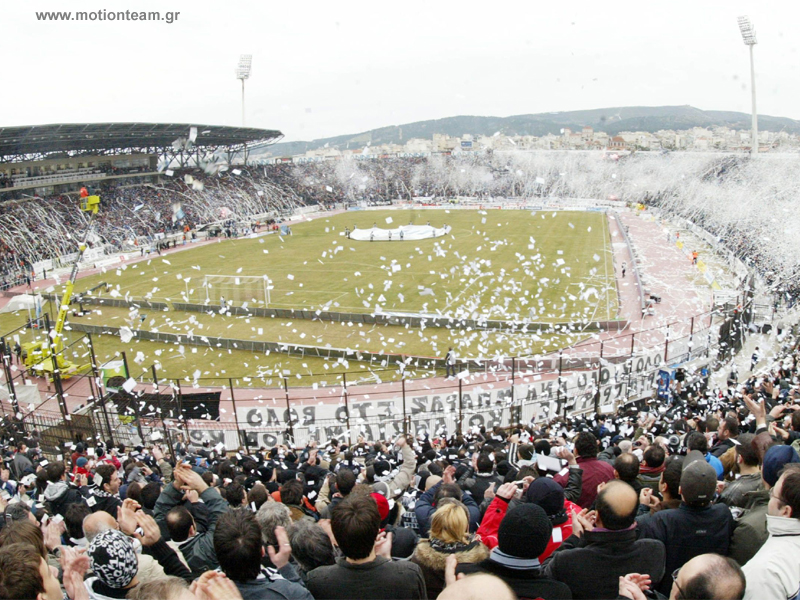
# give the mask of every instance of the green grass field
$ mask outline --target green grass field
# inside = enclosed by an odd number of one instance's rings
[[[357,211],[292,225],[292,236],[269,235],[258,239],[236,239],[152,260],[79,280],[76,291],[86,290],[105,280],[123,296],[161,300],[204,302],[203,275],[268,276],[272,283],[270,307],[372,312],[378,304],[384,311],[445,313],[493,318],[528,318],[548,322],[590,318],[597,321],[616,318],[617,304],[606,215],[590,212],[531,213],[523,211],[431,211]],[[424,224],[429,221],[433,226],[451,225],[452,233],[444,238],[403,242],[357,242],[344,237],[344,227],[395,227],[407,223]],[[434,295],[421,294],[426,288]]]
[[[268,276],[272,283],[270,307],[357,312],[390,311],[438,313],[470,318],[529,319],[546,323],[616,319],[618,305],[607,222],[604,213],[582,212],[534,213],[522,211],[355,211],[291,225],[293,236],[268,235],[255,239],[227,240],[139,262],[78,280],[76,291],[86,290],[107,281],[114,291],[101,296],[205,303],[204,275]],[[456,347],[459,357],[531,356],[548,353],[587,337],[579,331],[572,335],[526,334],[450,328],[384,326],[221,315],[216,295],[207,314],[98,307],[79,322],[250,340],[261,340],[422,356],[444,356],[449,346]],[[101,363],[126,350],[133,372],[142,373],[156,362],[162,377],[278,377],[288,374],[316,381],[343,370],[368,369],[366,365],[280,355],[258,355],[245,352],[139,342],[123,344],[117,336],[95,336],[95,347]],[[363,242],[348,240],[343,234],[345,228],[395,227],[407,223],[424,224],[429,221],[433,226],[451,225],[451,235],[425,241]],[[5,332],[23,322],[26,314],[0,316],[0,326]],[[249,292],[225,293],[226,299],[236,304],[263,305],[248,299]]]

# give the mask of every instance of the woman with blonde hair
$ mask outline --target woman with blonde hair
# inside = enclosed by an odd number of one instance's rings
[[[423,573],[429,598],[436,598],[445,586],[444,572],[446,560],[451,555],[455,555],[458,563],[478,563],[489,557],[489,550],[477,536],[469,533],[469,513],[464,504],[452,498],[444,498],[440,502],[431,520],[429,538],[420,540],[411,561],[419,565]]]

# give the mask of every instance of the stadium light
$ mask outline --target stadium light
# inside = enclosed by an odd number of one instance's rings
[[[751,156],[754,157],[758,154],[758,136],[755,83],[754,58],[753,49],[757,42],[755,29],[748,16],[739,16],[738,21],[744,44],[748,46],[750,55],[751,79],[752,109],[751,140]]]
[[[242,54],[240,56],[238,65],[236,69],[236,78],[241,80],[242,90],[242,126],[245,127],[245,80],[249,78],[251,72],[252,60],[252,55],[248,54]]]

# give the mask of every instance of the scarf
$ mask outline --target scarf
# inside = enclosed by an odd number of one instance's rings
[[[528,559],[513,556],[503,552],[497,547],[495,547],[490,554],[489,560],[510,569],[517,570],[522,570],[539,569],[541,565],[537,557]]]
[[[432,549],[438,552],[449,554],[453,554],[468,551],[477,546],[480,542],[474,538],[474,535],[470,535],[467,542],[455,542],[447,543],[436,538],[430,538],[428,541],[431,548]]]
[[[650,467],[644,464],[640,468],[640,474],[645,475],[654,475],[662,473],[666,467],[666,463],[665,463],[658,467]]]

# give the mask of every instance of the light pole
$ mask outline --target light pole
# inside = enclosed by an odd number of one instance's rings
[[[751,133],[752,137],[751,142],[751,157],[755,157],[758,152],[758,136],[757,119],[756,100],[755,77],[753,50],[754,46],[757,42],[755,29],[748,16],[739,16],[738,22],[745,46],[746,44],[749,48],[750,57],[751,77],[752,111],[752,116]]]
[[[236,78],[241,80],[242,90],[242,126],[245,127],[245,80],[249,78],[251,70],[252,60],[252,55],[248,54],[241,54],[236,72]]]

